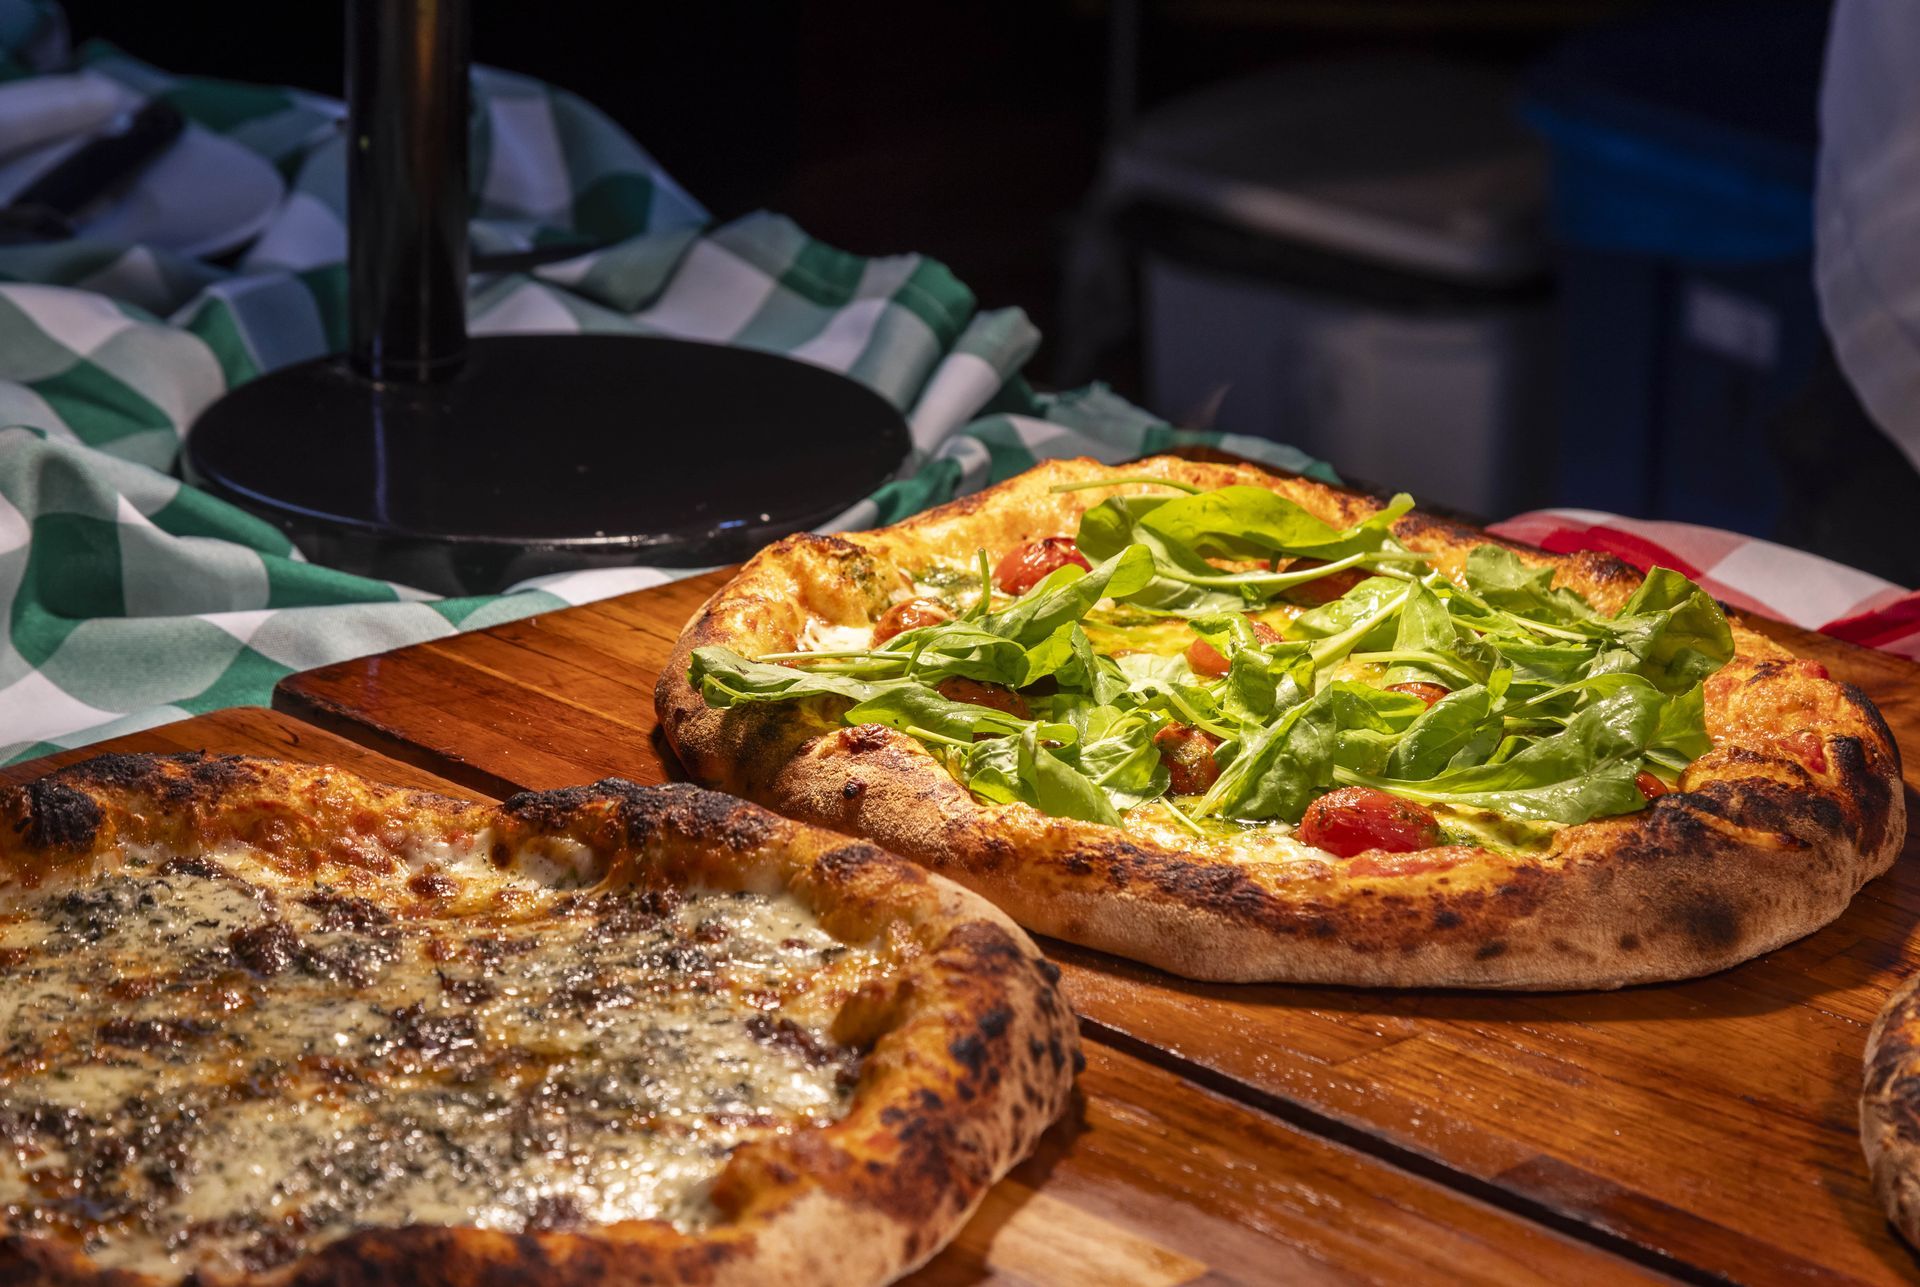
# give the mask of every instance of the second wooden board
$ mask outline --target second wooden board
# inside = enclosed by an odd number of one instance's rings
[[[1519,1283],[1644,1282],[1654,1277],[1633,1264],[1238,1104],[1124,1052],[1091,1042],[1074,1105],[1025,1162],[991,1192],[954,1242],[908,1282],[975,1287],[1171,1287],[1185,1283],[1498,1281]],[[428,789],[455,789],[438,777],[277,713],[243,709],[217,713],[123,737],[101,745],[0,769],[0,783],[27,781],[63,763],[100,753],[135,751],[243,754],[338,766],[377,780]]]
[[[1906,1281],[1916,1261],[1882,1222],[1858,1149],[1854,1107],[1867,1025],[1895,983],[1920,965],[1913,932],[1920,909],[1920,871],[1910,853],[1832,926],[1776,953],[1707,979],[1616,992],[1515,995],[1195,984],[1065,944],[1050,948],[1068,968],[1072,996],[1088,1021],[1126,1047],[1253,1104],[1360,1137],[1409,1164],[1437,1167],[1539,1215],[1578,1222],[1595,1237],[1704,1274],[1760,1281],[1805,1274],[1854,1281]],[[656,782],[675,771],[654,733],[652,688],[674,637],[718,580],[706,577],[289,678],[277,698],[286,708],[480,787],[554,786],[612,774]],[[1768,631],[1870,692],[1903,742],[1920,746],[1920,666],[1771,624]]]

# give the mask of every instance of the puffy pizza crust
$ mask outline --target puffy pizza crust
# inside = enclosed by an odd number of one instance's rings
[[[1860,1105],[1860,1127],[1862,1143],[1876,1191],[1892,1225],[1905,1240],[1920,1248],[1920,976],[1914,976],[1897,988],[1877,1017],[1869,1035],[1864,1062],[1864,1079]]]
[[[111,872],[129,846],[163,846],[181,857],[248,846],[276,872],[400,906],[423,857],[482,843],[498,864],[573,841],[606,865],[607,876],[796,895],[843,941],[883,940],[895,963],[885,986],[850,1002],[835,1031],[852,1044],[871,1042],[847,1114],[829,1125],[749,1142],[735,1149],[712,1190],[724,1219],[706,1230],[684,1233],[661,1221],[630,1221],[585,1231],[519,1233],[420,1225],[354,1233],[266,1273],[194,1281],[260,1287],[397,1283],[460,1287],[476,1283],[883,1283],[927,1261],[954,1235],[983,1197],[1067,1107],[1080,1057],[1076,1026],[1055,984],[1059,975],[1015,924],[981,898],[867,844],[784,819],[751,804],[687,785],[643,788],[616,778],[569,790],[521,794],[495,806],[377,785],[342,770],[238,757],[118,755],[96,758],[0,794],[0,890],[55,887]],[[0,1225],[0,1282],[149,1287],[160,1279],[94,1266],[75,1251],[40,1237],[7,1232]]]
[[[1679,789],[1640,813],[1561,829],[1547,854],[1519,857],[1482,850],[1448,870],[1360,877],[1331,861],[1316,868],[1209,861],[1203,853],[1144,842],[1116,828],[1047,816],[1024,804],[982,805],[911,737],[877,725],[843,728],[816,704],[751,705],[716,711],[686,681],[692,648],[722,644],[748,656],[790,648],[810,618],[852,626],[874,620],[908,572],[937,557],[953,561],[1076,530],[1080,514],[1115,491],[1050,492],[1055,484],[1125,476],[1166,477],[1209,489],[1238,483],[1272,488],[1333,524],[1351,524],[1381,505],[1347,490],[1251,468],[1159,457],[1113,469],[1086,459],[1049,462],[1000,485],[875,532],[786,538],[758,554],[691,619],[655,691],[663,731],[693,778],[763,802],[791,816],[865,836],[987,895],[1028,928],[1204,980],[1540,989],[1600,988],[1708,973],[1782,945],[1835,919],[1861,885],[1893,862],[1905,835],[1899,752],[1879,713],[1856,687],[1833,682],[1736,620],[1737,657],[1709,683],[1706,706],[1715,748],[1688,769]],[[1400,540],[1454,574],[1476,544],[1505,544],[1608,611],[1622,604],[1642,578],[1620,559],[1590,552],[1556,557],[1415,511],[1394,525]],[[1807,733],[1823,748],[1824,769],[1812,772],[1777,739]]]

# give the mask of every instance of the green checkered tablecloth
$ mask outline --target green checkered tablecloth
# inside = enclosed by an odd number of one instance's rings
[[[287,181],[288,192],[271,224],[234,268],[220,268],[145,246],[77,242],[0,248],[0,588],[8,627],[0,642],[0,760],[18,759],[221,707],[267,701],[273,684],[287,673],[658,583],[685,573],[640,567],[541,578],[497,597],[446,599],[309,564],[275,529],[171,476],[182,432],[211,400],[262,371],[341,348],[344,334],[344,146],[339,103],[295,91],[167,76],[107,47],[67,53],[60,13],[44,0],[0,0],[0,81],[74,69],[174,103],[194,122],[264,156]],[[880,524],[1017,472],[1042,457],[1083,453],[1115,461],[1184,441],[1212,442],[1292,468],[1324,468],[1271,442],[1177,432],[1098,387],[1053,397],[1032,392],[1018,374],[1038,336],[1019,310],[984,311],[944,266],[918,255],[865,258],[821,245],[788,220],[764,212],[719,226],[610,120],[576,97],[517,75],[475,72],[475,248],[485,251],[571,243],[609,247],[532,271],[473,280],[470,313],[474,331],[644,331],[780,351],[860,378],[909,414],[916,452],[899,476],[832,526]]]

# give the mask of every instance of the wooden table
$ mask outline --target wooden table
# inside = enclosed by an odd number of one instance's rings
[[[909,1282],[928,1285],[1024,1284],[1066,1287],[1173,1287],[1177,1284],[1336,1281],[1425,1282],[1451,1279],[1537,1283],[1648,1281],[1658,1277],[1633,1263],[1194,1083],[1173,1069],[1094,1040],[1073,1107],[1030,1157],[993,1191],[953,1244]],[[0,783],[26,781],[60,764],[108,751],[241,753],[341,765],[378,780],[456,793],[453,782],[278,712],[236,708],[0,770]]]
[[[1707,979],[1607,993],[1503,994],[1195,984],[1068,944],[1048,943],[1093,1042],[1323,1139],[1635,1263],[1691,1280],[1904,1282],[1920,1275],[1920,1262],[1886,1228],[1867,1181],[1856,1136],[1855,1106],[1866,1027],[1893,984],[1919,964],[1920,871],[1910,846],[1903,863],[1867,888],[1838,923],[1780,951]],[[654,730],[652,687],[678,629],[723,577],[717,574],[288,678],[275,697],[279,708],[481,792],[552,787],[612,775],[656,783],[675,771]],[[1920,747],[1920,666],[1770,623],[1764,628],[1872,694],[1903,742]],[[1181,1148],[1169,1140],[1157,1169],[1186,1166]]]

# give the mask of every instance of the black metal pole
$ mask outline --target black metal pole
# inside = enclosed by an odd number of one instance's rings
[[[350,355],[357,370],[378,381],[423,382],[448,378],[462,366],[467,344],[464,314],[468,256],[467,228],[469,13],[467,0],[349,0],[348,12],[349,161],[348,178]]]

